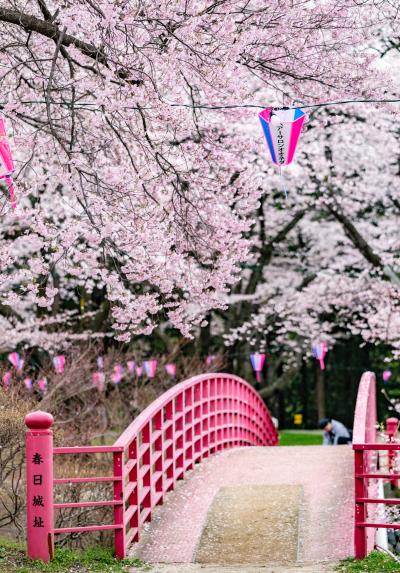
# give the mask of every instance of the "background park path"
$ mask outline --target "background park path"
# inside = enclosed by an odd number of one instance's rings
[[[271,573],[314,573],[333,570],[332,563],[353,554],[353,533],[351,525],[353,512],[353,454],[349,446],[335,447],[311,446],[307,447],[259,447],[234,449],[211,457],[200,464],[166,499],[164,505],[156,509],[152,522],[146,525],[140,542],[132,546],[131,555],[153,564],[152,571],[156,573]]]

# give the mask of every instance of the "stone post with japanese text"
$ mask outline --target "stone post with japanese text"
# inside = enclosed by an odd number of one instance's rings
[[[54,553],[54,537],[53,533],[54,523],[53,492],[53,433],[51,429],[54,421],[52,416],[46,412],[38,411],[26,415],[25,422],[27,428],[26,439],[27,519],[27,549],[29,558],[46,562],[50,561]]]

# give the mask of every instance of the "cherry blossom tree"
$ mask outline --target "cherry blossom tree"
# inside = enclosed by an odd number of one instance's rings
[[[289,182],[296,190],[285,206],[280,198],[274,171],[267,166],[255,106],[325,101],[329,99],[381,97],[388,85],[387,75],[374,66],[380,51],[370,49],[384,25],[390,26],[397,16],[391,2],[319,1],[202,0],[97,2],[84,1],[6,0],[0,6],[1,109],[8,122],[16,165],[17,210],[13,212],[4,194],[0,240],[1,274],[0,336],[3,349],[22,343],[50,348],[85,338],[112,335],[125,342],[134,334],[147,334],[165,320],[188,336],[212,310],[226,308],[228,293],[245,267],[234,293],[257,298],[268,309],[271,295],[281,301],[288,316],[298,291],[312,298],[312,289],[326,279],[321,266],[327,251],[317,252],[320,213],[331,234],[342,232],[347,257],[367,256],[356,245],[349,226],[357,202],[350,168],[343,164],[342,172],[332,176],[330,152],[344,161],[342,147],[351,144],[350,129],[339,143],[333,127],[325,133],[326,144],[321,143],[322,124],[312,120],[304,137],[300,168]],[[279,250],[293,240],[308,259],[297,264],[293,259],[277,281],[258,287],[274,267],[291,257]],[[386,249],[375,268],[382,267],[382,287],[394,262]],[[252,323],[253,302],[241,301],[245,321]],[[379,167],[363,176],[364,188],[381,176]],[[315,247],[302,246],[299,233],[307,233]],[[308,280],[305,265],[314,278],[308,287],[301,283]],[[344,202],[336,205],[338,187]],[[254,215],[265,217],[254,225]],[[237,315],[229,327],[237,327]]]
[[[325,110],[315,115],[303,137],[296,164],[289,174],[290,199],[284,210],[274,194],[264,200],[259,224],[253,227],[259,241],[254,252],[255,262],[243,279],[232,299],[230,328],[226,329],[226,344],[234,351],[248,341],[253,349],[268,350],[274,370],[286,369],[286,376],[278,376],[275,384],[263,390],[265,396],[289,383],[294,372],[299,370],[299,357],[310,358],[312,341],[327,340],[331,349],[337,340],[358,336],[365,342],[392,346],[394,359],[399,356],[400,346],[400,273],[398,224],[399,208],[395,190],[399,182],[398,157],[399,132],[395,115],[392,110],[376,110],[364,105]],[[318,139],[314,138],[315,129],[321,130]]]

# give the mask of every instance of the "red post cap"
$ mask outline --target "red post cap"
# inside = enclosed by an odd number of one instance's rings
[[[36,411],[28,414],[25,418],[25,423],[28,428],[34,430],[46,430],[50,428],[54,423],[54,419],[52,415],[46,412],[40,411]]]
[[[386,420],[386,430],[389,435],[393,436],[397,433],[399,424],[399,420],[397,418],[391,417]]]

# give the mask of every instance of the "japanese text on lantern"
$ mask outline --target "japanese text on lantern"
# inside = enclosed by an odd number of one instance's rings
[[[277,136],[278,158],[278,163],[280,164],[284,164],[285,162],[285,142],[283,134],[284,125],[281,123],[277,125]]]

